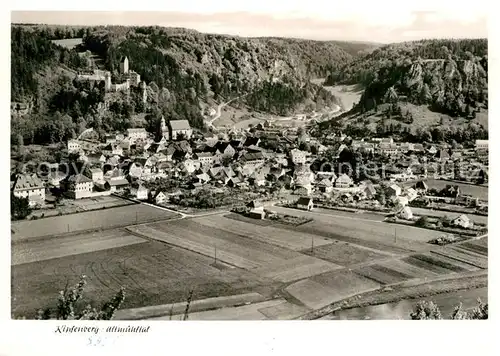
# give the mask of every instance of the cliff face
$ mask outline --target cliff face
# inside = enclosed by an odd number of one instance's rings
[[[374,102],[394,102],[403,99],[415,104],[428,105],[437,111],[456,116],[469,116],[476,108],[487,107],[487,70],[483,67],[479,57],[465,60],[448,58],[444,59],[406,61],[398,65],[384,66],[380,68],[377,76],[367,83],[365,92],[360,105],[366,109],[371,109]]]

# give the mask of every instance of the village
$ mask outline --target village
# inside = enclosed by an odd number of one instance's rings
[[[317,43],[282,44],[291,51],[282,60],[272,55],[278,47],[274,40],[255,47],[249,43],[210,37],[192,46],[197,34],[160,35],[157,28],[86,29],[74,38],[61,39],[44,28],[35,33],[40,39],[31,41],[32,32],[15,32],[16,74],[12,85],[10,182],[11,222],[12,318],[51,319],[72,285],[85,286],[91,305],[107,307],[109,300],[121,300],[109,317],[119,320],[187,320],[279,320],[363,317],[372,313],[365,308],[401,309],[407,318],[414,300],[437,297],[466,300],[468,310],[477,298],[487,295],[489,146],[485,114],[488,99],[479,76],[472,89],[452,90],[453,83],[428,83],[427,75],[421,75],[418,93],[407,83],[387,83],[382,69],[372,82],[372,72],[355,67],[360,77],[351,78],[350,65],[340,72],[319,61],[314,69],[297,53],[338,52],[337,45],[318,47]],[[44,72],[20,60],[25,53],[39,53]],[[430,68],[416,60],[413,80]],[[429,47],[433,58],[452,45]],[[432,98],[437,91],[450,91],[443,97]],[[289,56],[297,58],[297,65],[286,64]],[[473,67],[484,67],[484,59],[477,59]],[[431,65],[440,74],[441,61]],[[53,49],[45,59],[45,47]]]
[[[412,209],[420,209],[419,216],[427,208],[448,211],[449,225],[465,228],[472,228],[466,213],[487,215],[487,199],[464,190],[463,185],[485,184],[487,180],[487,163],[488,141],[478,140],[474,149],[452,148],[448,145],[428,145],[394,142],[392,138],[354,139],[342,134],[316,138],[310,137],[303,128],[282,128],[268,121],[246,129],[202,133],[191,128],[187,120],[166,120],[162,116],[160,124],[161,139],[155,143],[154,135],[143,128],[132,128],[123,133],[112,133],[100,138],[89,128],[80,138],[67,141],[68,161],[46,165],[36,171],[15,175],[11,185],[14,196],[28,198],[33,211],[31,219],[65,214],[64,206],[81,199],[94,200],[113,195],[179,210],[193,209],[234,208],[255,200],[292,205],[299,201],[310,210],[312,204],[330,208],[376,211],[405,220],[416,220]],[[429,181],[445,183],[437,190]],[[257,216],[265,218],[263,207],[259,206]]]

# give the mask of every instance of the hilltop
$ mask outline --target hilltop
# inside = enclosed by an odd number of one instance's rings
[[[329,75],[326,81],[328,85],[345,84],[359,84],[365,89],[358,103],[349,114],[343,117],[344,123],[360,126],[368,127],[377,132],[384,131],[385,126],[399,124],[403,129],[415,132],[417,128],[431,129],[435,126],[451,127],[468,125],[474,123],[487,128],[488,88],[487,39],[475,40],[427,40],[387,45],[376,49],[370,53],[353,60]]]

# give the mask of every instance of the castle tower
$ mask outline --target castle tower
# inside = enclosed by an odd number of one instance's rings
[[[167,127],[165,119],[163,115],[162,115],[160,127],[163,139],[164,138],[168,138],[168,127]]]
[[[129,64],[128,57],[124,56],[126,57],[122,57],[120,61],[120,73],[125,74],[129,72]]]
[[[106,91],[110,91],[111,89],[111,76],[110,72],[106,72],[105,75],[105,89]]]

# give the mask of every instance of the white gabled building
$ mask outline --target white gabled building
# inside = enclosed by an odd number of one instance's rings
[[[68,146],[68,152],[71,153],[75,153],[80,151],[82,147],[81,146],[80,141],[72,139],[73,140],[69,140],[68,143],[67,148]]]
[[[182,135],[185,139],[189,140],[191,138],[193,131],[190,126],[188,120],[171,120],[170,122],[169,120],[170,139],[173,140],[177,140],[179,135]]]
[[[290,151],[290,157],[292,161],[295,165],[301,164],[305,164],[306,162],[306,152],[296,149],[294,149]]]
[[[476,140],[475,145],[475,147],[476,151],[483,150],[488,150],[489,144],[488,145],[488,140]]]
[[[22,198],[27,198],[30,206],[34,206],[37,204],[42,204],[45,200],[45,187],[43,181],[35,175],[31,175],[19,174],[16,178],[13,185],[12,189],[14,196]]]
[[[87,198],[92,196],[92,191],[94,186],[94,182],[89,178],[81,174],[76,174],[78,175],[73,175],[69,177],[65,180],[61,182],[61,186],[66,190],[66,195],[74,199],[78,199]]]

